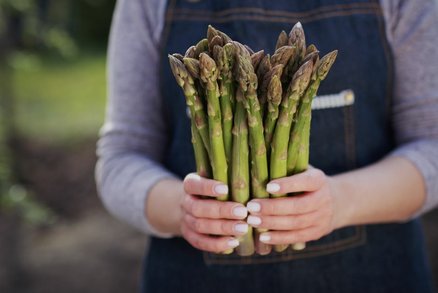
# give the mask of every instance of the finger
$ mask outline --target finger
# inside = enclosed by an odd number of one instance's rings
[[[247,233],[248,229],[248,224],[242,221],[222,220],[217,220],[201,218],[196,218],[189,214],[187,214],[183,217],[185,222],[190,229],[198,233],[204,234],[219,235],[242,235]]]
[[[183,207],[185,211],[193,216],[198,218],[221,219],[245,219],[248,213],[246,207],[239,203],[233,202],[224,202],[215,200],[205,199],[200,199],[194,196],[190,195],[185,195],[183,203]]]
[[[194,195],[199,195],[210,196],[215,197],[223,195],[228,194],[228,186],[218,181],[213,180],[204,178],[194,173],[189,173],[184,179],[183,185],[186,193]]]
[[[296,216],[254,216],[250,215],[247,219],[247,223],[253,227],[269,229],[270,230],[295,230],[307,228],[314,226],[323,215],[318,211],[310,213]]]
[[[298,230],[290,231],[272,231],[263,233],[259,236],[259,240],[264,243],[269,244],[288,244],[306,242],[316,240],[320,238],[326,234],[324,232],[321,227],[314,226],[307,228]]]
[[[326,202],[325,198],[325,194],[321,192],[317,192],[313,193],[312,192],[301,195],[296,195],[291,197],[251,200],[247,205],[247,209],[251,214],[260,215],[287,216],[285,215],[297,215],[309,213],[313,212],[319,209]]]
[[[240,244],[237,239],[232,237],[213,237],[201,234],[196,232],[192,230],[186,225],[182,225],[181,229],[184,238],[194,247],[201,250],[206,251],[217,253],[222,252],[236,247]]]
[[[270,181],[267,185],[267,191],[272,194],[293,193],[291,192],[315,191],[319,189],[324,184],[326,177],[324,173],[320,169],[310,168],[304,172],[294,175]]]

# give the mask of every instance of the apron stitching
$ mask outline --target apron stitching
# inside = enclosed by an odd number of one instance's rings
[[[174,20],[181,21],[209,21],[217,23],[224,23],[234,21],[248,20],[261,21],[283,23],[295,22],[299,20],[303,23],[307,23],[313,21],[327,18],[345,16],[349,16],[357,14],[372,14],[374,15],[379,14],[379,10],[374,8],[372,9],[353,9],[349,11],[336,11],[324,13],[309,17],[298,18],[286,17],[271,17],[267,16],[247,15],[234,15],[227,17],[204,16],[190,15],[175,15]]]
[[[193,15],[198,14],[202,16],[209,15],[209,16],[214,15],[215,17],[224,16],[228,16],[232,14],[240,14],[247,13],[267,15],[273,16],[294,17],[301,17],[305,15],[309,15],[316,14],[320,12],[341,10],[352,9],[366,9],[364,8],[380,10],[378,4],[374,3],[351,3],[349,4],[329,5],[306,11],[302,12],[291,12],[275,10],[268,10],[260,8],[252,7],[240,7],[216,11],[216,12],[205,10],[185,9],[181,8],[176,10],[178,15],[185,14]]]

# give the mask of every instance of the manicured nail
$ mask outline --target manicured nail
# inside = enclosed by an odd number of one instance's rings
[[[261,205],[257,202],[249,202],[247,205],[247,207],[248,211],[253,212],[259,212],[261,209]]]
[[[214,189],[215,193],[220,194],[228,194],[228,186],[223,184],[219,184],[214,187]]]
[[[246,217],[248,212],[246,208],[244,207],[238,206],[233,209],[233,214],[238,217],[243,218],[245,218]]]
[[[259,240],[262,242],[269,242],[271,240],[271,236],[269,234],[265,233],[264,233],[260,235]]]
[[[229,247],[234,248],[238,246],[239,245],[239,241],[237,239],[233,239],[228,241],[228,245]]]
[[[234,226],[234,230],[239,233],[242,233],[243,234],[248,232],[248,224],[244,224],[240,223]]]
[[[257,226],[261,224],[261,219],[260,217],[252,216],[248,216],[247,221],[248,224],[252,225]]]
[[[276,183],[268,183],[266,189],[269,193],[276,192],[278,192],[280,189],[280,185]]]

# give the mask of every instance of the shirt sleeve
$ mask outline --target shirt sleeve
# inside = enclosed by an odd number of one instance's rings
[[[426,199],[425,203],[415,216],[426,213],[438,205],[438,77],[437,73],[438,63],[438,2],[434,0],[405,1],[381,0],[385,19],[387,36],[392,49],[395,66],[394,100],[392,117],[396,140],[398,147],[390,155],[403,157],[411,161],[422,174],[426,188]]]
[[[161,31],[164,15],[165,1],[118,0],[114,14],[110,36],[108,58],[108,99],[106,120],[101,130],[97,148],[98,160],[96,168],[96,179],[100,198],[109,212],[118,218],[146,233],[161,237],[170,237],[171,235],[159,233],[152,228],[145,216],[145,203],[149,190],[160,180],[167,178],[176,178],[176,176],[164,168],[160,163],[163,159],[165,147],[167,140],[167,127],[162,114],[162,105],[158,85],[159,71],[159,35],[156,30]]]

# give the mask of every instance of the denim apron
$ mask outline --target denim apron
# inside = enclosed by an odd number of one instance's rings
[[[169,69],[167,54],[177,52],[184,53],[187,48],[205,36],[207,25],[211,24],[237,40],[248,45],[255,50],[264,49],[268,52],[273,53],[277,37],[281,30],[289,31],[298,20],[303,23],[307,42],[316,44],[322,55],[338,48],[338,57],[327,79],[323,82],[319,92],[320,97],[339,97],[342,92],[348,89],[354,93],[355,104],[337,103],[313,111],[310,150],[310,163],[330,175],[346,171],[373,163],[387,154],[394,146],[390,121],[393,71],[391,56],[385,36],[382,12],[378,1],[368,0],[285,0],[277,1],[259,0],[255,1],[169,0],[163,38],[161,69],[161,88],[170,137],[164,164],[170,170],[182,178],[188,173],[195,170],[194,159],[190,137],[190,121],[186,114],[185,100]],[[424,251],[423,235],[418,220],[406,223],[349,227],[337,230],[317,241],[309,242],[305,250],[275,253],[265,256],[242,257],[235,255],[219,255],[202,252],[193,248],[183,238],[165,239],[152,238],[144,266],[142,290],[146,292],[324,292],[432,292],[430,274]]]

